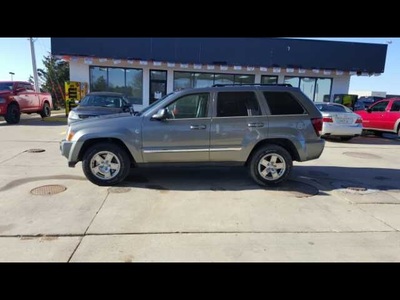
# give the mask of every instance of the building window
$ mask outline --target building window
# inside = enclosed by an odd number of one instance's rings
[[[92,92],[97,91],[103,91],[118,92],[123,94],[134,104],[143,104],[143,69],[127,69],[123,68],[101,67],[90,67],[90,89]]]
[[[214,84],[234,84],[234,79],[235,81],[234,75],[230,74],[215,74],[215,77]]]
[[[316,85],[314,101],[319,102],[330,102],[331,94],[332,79],[330,78],[317,78]]]
[[[212,73],[186,72],[174,71],[174,90],[178,90],[188,88],[209,87],[215,84],[250,84],[254,83],[255,79],[255,75],[247,74],[234,74]]]
[[[277,84],[278,82],[278,76],[264,75],[262,75],[261,78],[261,84]]]
[[[319,102],[328,102],[330,101],[332,82],[332,78],[327,78],[305,77],[297,77],[285,76],[284,83],[290,84],[294,87],[299,87],[305,95],[307,95],[312,101]]]

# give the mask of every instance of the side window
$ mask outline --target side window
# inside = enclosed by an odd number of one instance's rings
[[[372,112],[381,112],[385,111],[387,106],[389,102],[387,101],[382,101],[384,102],[380,102],[372,106],[371,109]]]
[[[173,119],[196,118],[202,118],[207,117],[209,104],[209,93],[202,93],[200,94],[193,94],[184,96],[180,98],[166,107],[168,116],[169,119]]]
[[[398,112],[400,111],[400,101],[394,101],[391,108],[391,111]]]
[[[34,89],[32,85],[30,84],[23,84],[23,88],[27,90],[28,91],[34,91]]]
[[[287,92],[263,92],[264,96],[270,109],[272,115],[288,115],[301,114],[305,114],[306,112],[305,110],[295,98],[294,96]]]
[[[254,92],[219,92],[217,102],[217,117],[245,116],[252,116],[261,115],[261,111],[255,94]]]

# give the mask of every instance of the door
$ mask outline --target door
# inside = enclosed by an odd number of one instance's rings
[[[153,120],[150,116],[144,119],[142,125],[143,155],[144,162],[205,162],[209,161],[210,121],[210,93],[195,93],[193,94],[185,95],[179,98],[165,107],[168,117],[164,120]]]
[[[397,131],[397,123],[396,123],[400,118],[400,100],[394,100],[391,105],[385,113],[384,119],[383,121],[383,125],[385,129],[393,131]]]
[[[37,92],[36,92],[31,84],[24,84],[26,90],[27,102],[28,104],[27,111],[33,111],[35,112],[39,110],[40,109],[39,96]]]
[[[257,132],[262,129],[267,130],[268,125],[264,116],[262,116],[261,110],[255,92],[218,92],[216,104],[216,117],[213,118],[211,126],[210,145],[210,161],[241,161],[245,158],[241,157],[245,151],[241,149],[246,146],[246,142],[256,139]]]
[[[367,128],[384,129],[384,118],[389,101],[382,101],[370,106],[371,112],[366,112],[364,113],[365,117],[365,121],[363,117],[363,125]]]
[[[30,105],[30,102],[28,92],[26,89],[26,86],[22,83],[17,83],[16,88],[15,86],[16,95],[16,99],[19,105],[21,112],[24,112],[28,110]]]
[[[152,103],[166,95],[167,89],[167,71],[161,70],[150,70],[150,95],[149,104],[153,104]]]

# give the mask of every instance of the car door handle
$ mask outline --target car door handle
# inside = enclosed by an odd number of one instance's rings
[[[255,123],[248,123],[248,127],[263,127],[264,125],[265,124],[261,122],[257,122]]]
[[[206,125],[191,125],[190,128],[192,130],[199,130],[206,129]]]

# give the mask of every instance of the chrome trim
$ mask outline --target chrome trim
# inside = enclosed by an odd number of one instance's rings
[[[203,149],[173,149],[169,150],[165,149],[157,150],[143,150],[143,153],[173,153],[190,152],[200,152],[209,151],[209,149],[207,148]]]
[[[143,153],[147,153],[145,154],[152,153],[173,153],[192,152],[200,152],[211,151],[215,152],[220,151],[241,151],[242,148],[215,148],[211,149],[173,149],[169,150],[165,149],[157,150],[143,150]]]

